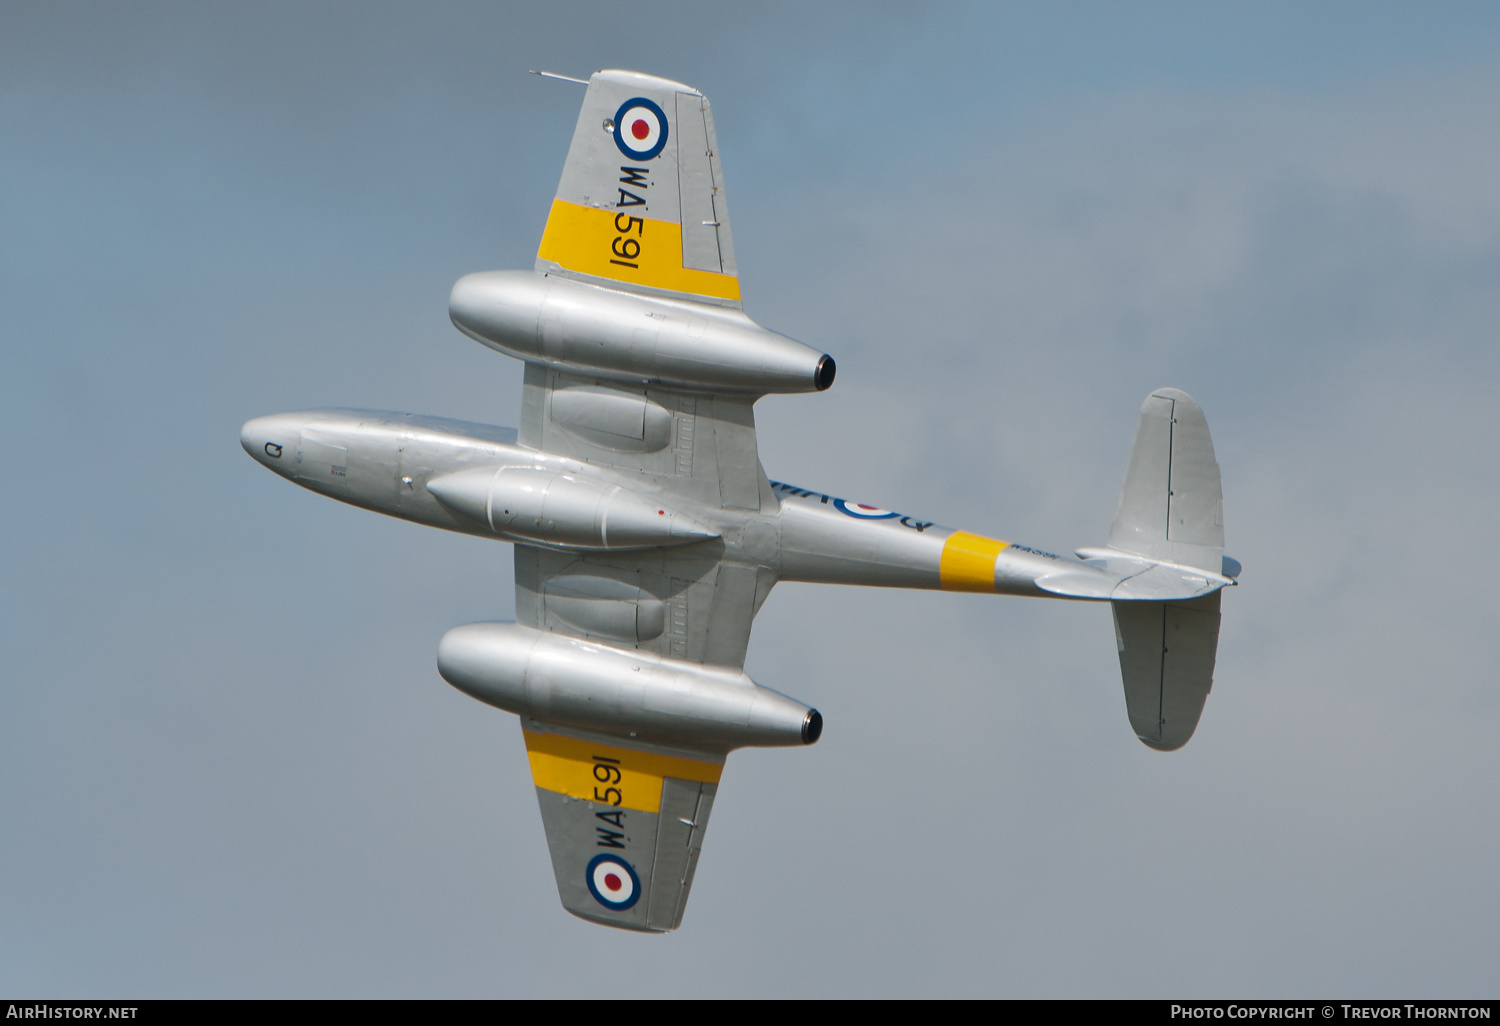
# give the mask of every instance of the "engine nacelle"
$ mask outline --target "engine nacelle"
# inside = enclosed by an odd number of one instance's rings
[[[695,520],[649,498],[614,484],[543,467],[504,466],[461,471],[428,480],[426,489],[444,505],[506,537],[567,549],[628,550],[680,545],[720,537]]]
[[[457,328],[479,342],[518,358],[610,377],[760,394],[805,392],[829,388],[836,370],[832,358],[786,336],[764,329],[736,310],[637,295],[531,271],[492,271],[465,275],[454,285],[450,297],[450,317]]]
[[[745,673],[714,669],[642,652],[624,651],[510,623],[479,623],[456,627],[445,634],[438,647],[438,671],[450,684],[485,703],[525,717],[650,742],[724,751],[750,746],[789,746],[815,743],[821,733],[822,717],[817,711],[778,692],[755,684]]]

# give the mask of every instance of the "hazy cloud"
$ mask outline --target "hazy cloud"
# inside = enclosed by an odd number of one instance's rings
[[[1204,7],[763,7],[748,15],[683,5],[532,10],[483,7],[7,7],[0,39],[1,416],[11,447],[0,614],[0,815],[8,825],[0,896],[0,981],[16,992],[137,995],[1485,995],[1500,953],[1495,806],[1499,602],[1482,576],[1500,485],[1492,450],[1500,431],[1500,198],[1493,10],[1323,6],[1250,12]],[[622,937],[559,910],[516,723],[445,686],[432,666],[436,639],[454,623],[512,615],[510,548],[431,532],[328,502],[265,475],[238,451],[237,426],[251,415],[318,405],[372,405],[514,424],[520,366],[466,341],[446,323],[446,291],[459,273],[531,262],[580,93],[524,74],[537,65],[575,74],[611,64],[691,80],[714,99],[749,313],[838,357],[836,389],[759,404],[762,458],[772,476],[1060,551],[1104,539],[1140,399],[1163,383],[1186,388],[1205,406],[1224,470],[1228,550],[1245,562],[1244,586],[1227,595],[1217,681],[1195,741],[1161,757],[1129,734],[1107,612],[1089,605],[783,585],[760,615],[747,667],[758,680],[820,706],[830,726],[816,748],[733,757],[683,930],[667,938]]]

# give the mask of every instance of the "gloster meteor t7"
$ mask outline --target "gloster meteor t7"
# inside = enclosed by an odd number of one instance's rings
[[[1114,524],[1105,545],[1064,557],[767,479],[758,457],[753,407],[766,394],[822,391],[834,382],[831,357],[760,326],[743,314],[713,119],[705,97],[688,85],[612,69],[591,77],[533,270],[480,272],[459,279],[449,298],[452,322],[473,340],[526,362],[519,430],[399,413],[329,409],[267,416],[245,423],[241,444],[256,461],[305,488],[383,514],[514,544],[517,622],[455,626],[438,644],[438,670],[454,687],[520,718],[562,904],[577,916],[614,927],[667,932],[680,924],[726,756],[737,747],[812,745],[823,727],[817,710],[749,679],[742,669],[753,619],[777,581],[953,590],[1109,602],[1113,609],[1130,726],[1148,747],[1170,751],[1188,742],[1210,689],[1220,618],[1220,590],[1233,583],[1239,566],[1224,556],[1219,470],[1201,408],[1182,391],[1163,387],[1144,400]]]

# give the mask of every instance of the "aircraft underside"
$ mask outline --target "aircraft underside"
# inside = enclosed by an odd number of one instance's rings
[[[736,747],[814,744],[823,730],[819,712],[743,674],[753,619],[777,581],[952,590],[1112,603],[1130,726],[1148,747],[1172,751],[1192,737],[1212,685],[1221,589],[1234,584],[1239,565],[1224,556],[1219,470],[1202,409],[1183,391],[1158,388],[1143,403],[1116,518],[1105,544],[1061,556],[767,478],[758,458],[753,407],[763,394],[825,391],[835,378],[831,357],[757,325],[742,313],[711,110],[696,89],[633,72],[605,71],[592,77],[534,271],[482,272],[459,280],[449,301],[452,320],[464,334],[526,363],[521,424],[516,430],[408,414],[357,410],[318,410],[256,418],[243,427],[241,444],[258,462],[295,483],[335,499],[416,523],[514,543],[517,621],[456,626],[440,642],[437,667],[454,687],[520,717],[562,903],[572,913],[610,926],[664,932],[680,924],[725,758]]]

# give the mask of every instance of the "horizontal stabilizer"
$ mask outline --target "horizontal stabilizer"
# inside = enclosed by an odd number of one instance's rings
[[[1035,583],[1043,591],[1068,598],[1158,602],[1198,598],[1232,583],[1228,577],[1194,569],[1152,562],[1105,549],[1081,549],[1079,553],[1085,564],[1038,578]]]
[[[1192,737],[1212,685],[1220,620],[1220,591],[1205,597],[1181,602],[1112,602],[1112,607],[1128,713],[1132,728],[1143,743],[1156,750],[1169,751],[1182,747]]]

